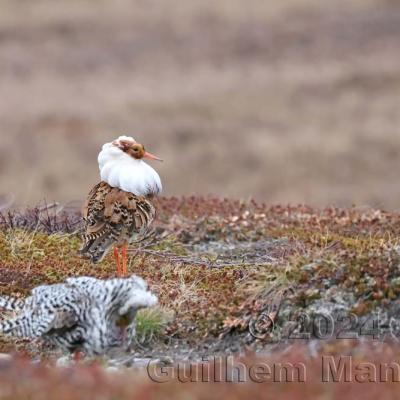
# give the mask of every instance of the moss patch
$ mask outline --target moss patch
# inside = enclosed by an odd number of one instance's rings
[[[400,295],[400,250],[398,238],[400,233],[400,217],[381,210],[327,208],[323,210],[315,210],[306,206],[268,206],[254,202],[247,202],[191,197],[187,198],[163,198],[158,200],[159,219],[156,224],[156,236],[150,241],[130,248],[129,271],[139,275],[149,282],[149,286],[159,297],[164,312],[174,317],[166,320],[157,314],[143,314],[143,333],[152,331],[157,338],[173,337],[199,343],[209,339],[218,342],[221,338],[238,333],[248,335],[252,320],[271,306],[272,299],[285,290],[285,305],[289,304],[292,313],[301,310],[306,311],[316,306],[338,302],[357,315],[365,315],[379,309],[388,312]],[[104,278],[116,276],[112,255],[108,255],[101,264],[93,265],[78,256],[77,251],[80,245],[79,220],[76,214],[50,217],[53,226],[29,222],[36,217],[35,209],[0,217],[0,289],[2,294],[27,295],[32,288],[40,284],[60,282],[69,276],[86,275]],[[282,328],[286,321],[284,312],[276,316],[276,324]],[[264,344],[276,341],[276,336],[262,339]],[[0,342],[0,351],[9,348]],[[73,219],[75,232],[70,229]]]

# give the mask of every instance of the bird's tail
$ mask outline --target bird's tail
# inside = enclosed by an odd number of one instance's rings
[[[21,328],[21,320],[17,317],[12,319],[0,320],[0,334],[13,336],[20,337],[24,336],[23,332]],[[24,308],[25,300],[8,296],[0,296],[0,309],[16,312],[20,311]]]
[[[54,315],[50,314],[46,315],[42,315],[39,317],[32,314],[23,314],[16,317],[5,320],[0,321],[0,334],[10,336],[22,338],[39,338],[51,328],[50,324],[54,319]]]
[[[9,311],[19,311],[23,309],[24,308],[25,300],[8,296],[0,296],[0,309],[6,310]]]
[[[104,234],[95,238],[91,238],[85,241],[84,245],[82,247],[79,251],[79,253],[82,257],[90,259],[93,263],[97,263],[101,261],[106,255],[109,251],[115,242],[113,238],[106,234]]]
[[[18,337],[24,336],[20,334],[22,334],[20,321],[17,319],[10,319],[6,320],[0,321],[0,334]]]

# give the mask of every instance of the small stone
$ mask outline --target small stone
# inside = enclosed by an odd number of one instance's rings
[[[117,367],[115,366],[108,366],[110,367],[106,367],[105,370],[110,373],[117,373],[121,370]]]
[[[70,366],[74,363],[72,359],[68,356],[63,356],[59,358],[58,358],[56,362],[56,367],[60,368],[64,368]]]
[[[159,361],[160,364],[168,365],[172,365],[174,362],[174,361],[171,357],[167,356],[164,356],[160,358]]]
[[[306,297],[310,300],[312,299],[316,299],[321,297],[321,293],[320,293],[319,289],[307,289],[305,293]]]
[[[318,264],[314,263],[309,263],[311,264],[307,264],[302,267],[302,270],[306,271],[310,271],[310,272],[315,270],[316,268],[317,270]]]
[[[150,358],[133,358],[131,366],[134,368],[147,368],[150,362],[154,362],[154,360]],[[156,359],[156,363],[158,364],[158,359]]]
[[[12,361],[13,357],[10,354],[6,353],[0,353],[0,363],[6,363]]]
[[[391,279],[390,283],[392,284],[390,285],[400,286],[400,277],[396,277],[396,278]]]

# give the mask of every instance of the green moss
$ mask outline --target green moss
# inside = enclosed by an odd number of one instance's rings
[[[164,335],[171,334],[190,340],[201,341],[205,337],[219,337],[227,320],[256,314],[269,299],[256,297],[261,294],[268,297],[268,287],[292,288],[291,295],[285,298],[292,308],[304,310],[330,300],[327,296],[329,289],[334,288],[339,299],[360,315],[385,307],[400,296],[398,237],[400,237],[400,218],[394,214],[339,209],[313,210],[305,206],[268,207],[252,203],[194,198],[167,200],[160,204],[165,231],[170,235],[155,241],[154,245],[146,248],[149,252],[138,251],[134,259],[130,256],[128,261],[131,272],[142,276],[159,297],[161,309],[141,311],[138,316],[138,336],[144,343],[163,339]],[[40,284],[60,282],[68,276],[89,275],[104,278],[116,276],[112,253],[95,266],[77,255],[82,240],[78,235],[59,232],[51,234],[30,230],[5,228],[0,231],[1,293],[9,294],[13,293],[28,294],[30,289]],[[214,261],[221,259],[234,265],[219,268]],[[182,224],[182,233],[177,236],[175,228],[170,229],[173,215],[173,225]],[[166,306],[174,312],[174,318],[168,319],[163,313]],[[237,324],[246,334],[247,323]],[[233,253],[226,251],[228,245],[236,246]]]
[[[139,343],[143,345],[160,339],[164,334],[167,323],[171,321],[172,317],[172,313],[164,310],[160,308],[153,308],[147,309],[139,310],[136,317],[136,339]]]
[[[187,252],[184,246],[178,241],[176,237],[172,236],[167,238],[166,238],[151,247],[152,250],[159,251],[166,251],[171,252],[179,256],[186,256]]]

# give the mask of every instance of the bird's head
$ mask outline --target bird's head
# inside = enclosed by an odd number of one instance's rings
[[[144,145],[136,142],[132,137],[122,136],[112,142],[112,145],[118,148],[133,158],[137,160],[142,160],[140,159],[146,158],[159,161],[163,161],[162,159],[146,151]]]

